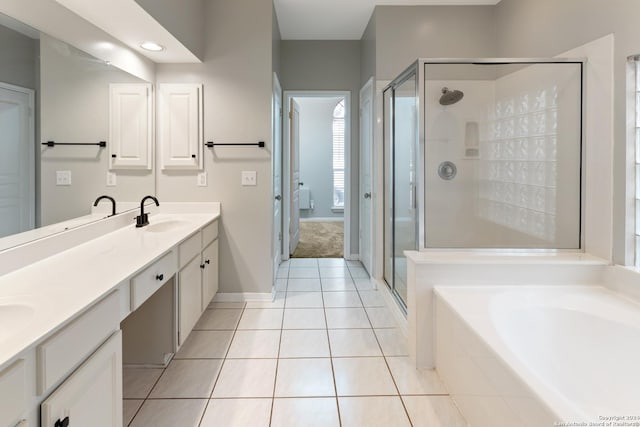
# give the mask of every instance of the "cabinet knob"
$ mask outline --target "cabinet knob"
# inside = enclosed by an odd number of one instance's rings
[[[210,260],[208,258],[205,262],[206,264],[210,264]]]
[[[160,275],[156,275],[156,280],[162,281],[164,279],[164,275],[162,274],[158,274]]]
[[[116,154],[112,154],[111,156],[112,158],[116,158],[118,156]]]
[[[205,267],[205,264],[201,264],[200,267],[202,269],[206,268]]]
[[[195,159],[196,158],[196,154],[192,154],[191,157]]]
[[[68,427],[69,425],[69,418],[68,416],[61,420],[59,419],[55,422],[54,427]]]

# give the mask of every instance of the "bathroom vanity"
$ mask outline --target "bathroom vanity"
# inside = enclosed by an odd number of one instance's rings
[[[148,226],[136,229],[132,212],[0,253],[4,273],[0,278],[0,427],[32,426],[62,427],[67,425],[112,427],[122,425],[122,383],[123,347],[135,339],[123,340],[123,335],[137,335],[144,344],[125,352],[134,363],[156,366],[165,364],[183,343],[218,290],[218,224],[221,207],[216,203],[194,204],[175,204],[167,203],[151,213]],[[145,312],[162,314],[163,321],[155,322]],[[165,302],[156,306],[144,304],[154,299]],[[131,330],[122,326],[132,322]],[[143,320],[133,322],[135,316]]]

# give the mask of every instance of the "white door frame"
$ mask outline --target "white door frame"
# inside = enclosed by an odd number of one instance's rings
[[[0,82],[0,88],[7,90],[25,94],[28,96],[29,108],[29,118],[28,116],[29,129],[27,154],[29,159],[28,166],[28,181],[26,185],[28,189],[29,195],[28,229],[33,229],[35,225],[36,198],[35,193],[35,90],[6,83]]]
[[[374,275],[375,259],[375,232],[374,234],[375,203],[377,196],[375,190],[374,148],[375,122],[375,97],[373,77],[370,77],[360,91],[359,96],[359,109],[360,113],[359,120],[359,136],[360,140],[359,149],[359,200],[358,205],[360,206],[359,213],[360,218],[359,227],[362,228],[362,203],[369,203],[369,207],[368,230],[365,231],[369,234],[369,256],[367,260],[363,259],[362,241],[362,236],[359,232],[359,249],[361,261],[367,267],[368,273],[372,276]],[[369,155],[366,160],[363,156],[363,148],[362,109],[363,99],[369,98],[370,107],[367,112],[370,124],[369,128],[363,131],[368,133]],[[369,201],[364,199],[364,194],[365,184],[363,174],[363,164],[368,161],[369,178],[368,187],[370,194]]]
[[[283,106],[285,109],[283,116],[283,125],[282,129],[290,129],[290,99],[298,97],[344,97],[345,101],[345,196],[344,219],[344,249],[343,251],[345,259],[357,259],[357,256],[352,256],[350,251],[351,245],[350,239],[351,221],[351,175],[352,171],[351,162],[351,124],[352,120],[351,101],[351,95],[350,91],[334,91],[330,90],[314,91],[289,91],[285,90]],[[289,227],[291,215],[289,201],[291,196],[290,179],[283,179],[283,202],[286,198],[287,203],[283,203],[283,256],[283,260],[289,259],[289,255],[288,251],[290,238],[289,233]],[[290,177],[290,132],[283,132],[283,166],[282,177]]]
[[[272,253],[273,267],[273,282],[274,286],[278,265],[283,260],[283,253],[282,238],[284,238],[283,227],[283,209],[282,196],[283,192],[282,183],[283,178],[282,171],[282,118],[283,114],[282,95],[282,89],[277,75],[274,71],[273,75],[272,102],[272,170],[274,178],[278,165],[275,156],[278,152],[280,156],[279,169],[280,167],[280,188],[276,188],[275,179],[272,186],[272,223],[274,228],[272,231],[272,249],[275,253]],[[280,221],[279,228],[276,224],[275,211],[275,197],[281,196],[280,205]],[[280,246],[279,251],[276,247],[278,241],[280,241]],[[279,97],[280,105],[278,106],[276,101]],[[278,139],[277,135],[281,136]]]

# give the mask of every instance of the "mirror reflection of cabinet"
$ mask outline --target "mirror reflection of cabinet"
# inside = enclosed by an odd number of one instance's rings
[[[203,169],[203,111],[202,84],[160,84],[158,90],[158,123],[159,127],[158,140],[161,153],[162,169],[182,169],[199,170]]]
[[[109,138],[111,142],[109,150],[109,163],[110,169],[145,169],[150,170],[152,166],[153,140],[153,122],[152,89],[151,84],[137,84],[110,84]]]

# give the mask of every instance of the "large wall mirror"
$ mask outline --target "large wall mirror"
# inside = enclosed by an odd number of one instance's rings
[[[101,218],[106,215],[91,214],[93,202],[98,196],[106,194],[121,202],[133,202],[148,194],[155,194],[154,171],[148,168],[129,169],[110,171],[110,85],[117,84],[148,83],[88,54],[5,15],[0,15],[0,250]],[[66,144],[95,144],[106,140],[107,148],[96,145],[56,145],[52,147],[41,144],[48,141]],[[115,172],[115,186],[112,175],[108,177],[108,172]],[[118,206],[119,214],[126,205]]]

